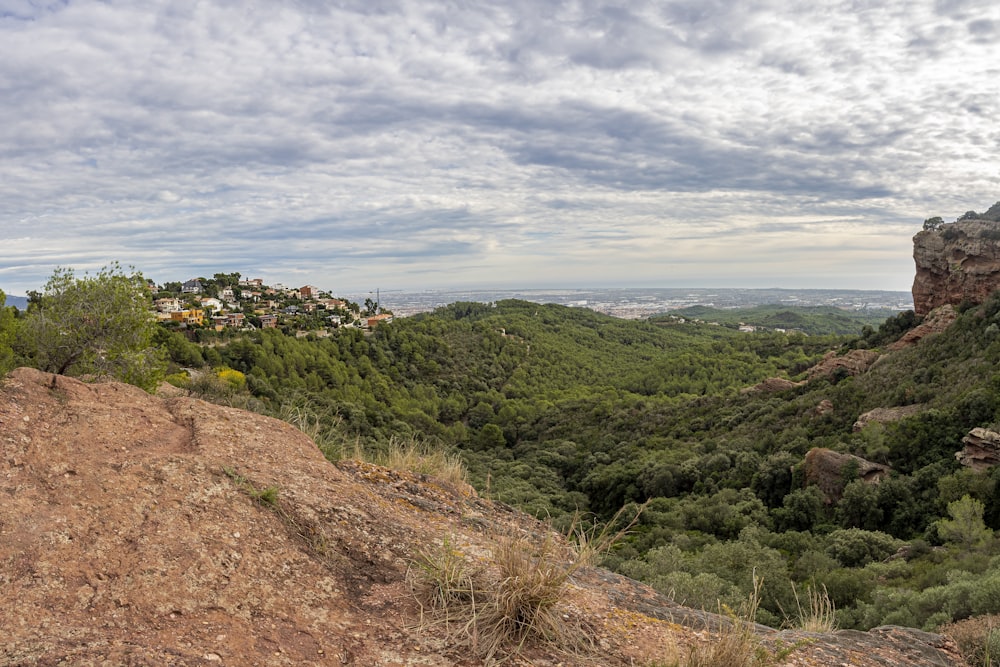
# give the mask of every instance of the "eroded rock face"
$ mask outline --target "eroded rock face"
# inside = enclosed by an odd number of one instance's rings
[[[840,372],[849,375],[858,375],[868,370],[878,359],[880,354],[874,350],[856,349],[841,355],[834,351],[828,352],[821,361],[808,370],[807,374],[808,380],[833,376]]]
[[[823,416],[831,414],[834,412],[834,407],[833,402],[827,399],[823,399],[812,409],[812,414],[816,416]]]
[[[928,336],[943,332],[958,318],[958,312],[952,304],[946,304],[933,309],[919,325],[908,331],[896,341],[889,345],[888,350],[894,351],[915,345]]]
[[[1000,286],[1000,224],[991,220],[971,219],[943,225],[936,229],[923,230],[914,236],[914,255],[916,273],[912,289],[915,311],[918,316],[924,316],[935,308],[947,304],[958,304],[966,300],[979,304]]]
[[[783,391],[796,388],[802,386],[805,382],[794,382],[785,378],[775,377],[766,379],[751,387],[744,388],[740,393],[771,393]]]
[[[499,533],[558,539],[544,524],[509,507],[480,498],[466,486],[353,461],[330,464],[307,437],[284,422],[186,397],[159,398],[122,384],[89,384],[22,368],[0,382],[0,618],[0,665],[107,665],[405,665],[473,667],[484,663],[450,641],[439,626],[423,626],[406,578],[417,555],[449,540],[450,547],[475,564],[489,563]],[[573,577],[560,612],[593,642],[580,663],[617,667],[663,661],[665,647],[686,648],[707,642],[725,618],[681,607],[648,587],[598,568],[583,567]],[[816,634],[760,628],[756,629],[766,645],[793,650],[780,664],[790,667],[824,665],[961,667],[955,646],[943,637],[910,631]],[[531,645],[509,665],[548,667],[575,662],[545,645]],[[273,488],[269,501],[259,493]]]
[[[901,420],[920,413],[926,407],[921,404],[915,404],[890,408],[876,408],[860,415],[853,426],[853,431],[857,432],[861,430],[870,423],[889,423]]]
[[[1000,463],[1000,433],[984,428],[974,428],[963,440],[964,448],[956,453],[956,457],[962,465],[973,468],[978,471],[984,471]]]
[[[804,474],[807,483],[816,484],[831,502],[839,499],[842,493],[844,474],[850,467],[856,466],[858,478],[866,482],[874,484],[890,474],[892,468],[852,455],[838,452],[825,448],[813,448],[806,454],[804,462]]]

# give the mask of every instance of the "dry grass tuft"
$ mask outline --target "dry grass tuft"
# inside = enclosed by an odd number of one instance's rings
[[[411,573],[411,588],[422,609],[421,624],[443,628],[452,644],[469,650],[487,664],[503,662],[520,653],[528,642],[537,641],[564,648],[580,646],[580,637],[560,605],[565,598],[568,579],[575,568],[565,565],[566,549],[551,536],[536,543],[525,536],[502,535],[496,538],[489,563],[481,567],[470,566],[464,556],[454,548],[450,539],[445,539],[440,548],[419,553]]]
[[[1000,615],[994,614],[969,618],[942,626],[939,631],[943,634],[950,636],[958,646],[963,656],[971,667],[1000,667]]]
[[[421,624],[443,628],[451,643],[467,649],[488,665],[503,662],[520,654],[528,643],[539,643],[581,657],[591,646],[590,635],[582,623],[566,607],[570,579],[579,569],[590,565],[634,525],[634,520],[618,532],[608,528],[585,530],[575,520],[569,533],[577,540],[575,545],[567,544],[553,532],[538,538],[522,533],[499,533],[492,536],[493,544],[489,560],[480,566],[472,566],[447,538],[439,548],[420,552],[410,571],[411,589],[421,606]]]
[[[728,616],[729,622],[719,633],[714,642],[693,648],[686,657],[676,662],[673,667],[764,667],[774,663],[774,658],[762,644],[756,633],[754,620],[759,606],[762,581],[755,577],[753,591],[737,611],[720,608],[720,615]]]
[[[294,397],[289,401],[283,403],[277,411],[276,417],[291,424],[310,438],[318,447],[327,459],[331,461],[337,461],[344,457],[345,444],[344,435],[340,428],[343,418],[329,409],[316,409],[307,398]]]
[[[829,633],[836,629],[835,607],[824,584],[821,589],[814,587],[807,587],[807,606],[803,608],[797,589],[793,585],[792,589],[795,598],[798,614],[798,621],[796,625],[799,629],[809,632],[822,633]]]
[[[404,470],[419,474],[430,475],[458,487],[468,484],[468,472],[460,457],[414,440],[402,442],[394,438],[390,440],[388,450],[371,462],[395,470]]]
[[[627,505],[618,510],[609,522],[603,525],[586,525],[582,514],[578,512],[573,515],[567,533],[567,537],[575,547],[578,566],[597,566],[612,548],[627,536],[638,521],[647,504],[640,505]],[[625,520],[631,513],[631,517]]]

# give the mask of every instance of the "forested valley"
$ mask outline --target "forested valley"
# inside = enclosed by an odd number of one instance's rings
[[[268,330],[192,338],[194,331],[154,325],[148,341],[169,362],[167,381],[200,397],[279,417],[307,432],[329,459],[379,456],[400,447],[459,459],[477,492],[551,522],[558,528],[635,521],[627,535],[605,558],[605,566],[651,585],[686,606],[709,609],[735,608],[762,584],[757,620],[774,627],[792,622],[804,601],[820,595],[834,606],[838,627],[863,629],[889,624],[935,629],[954,621],[1000,613],[1000,466],[978,470],[961,466],[955,455],[974,427],[995,428],[1000,420],[1000,296],[979,305],[964,304],[948,330],[891,352],[890,345],[920,322],[911,311],[876,322],[862,317],[853,326],[842,311],[767,308],[728,315],[701,310],[638,321],[617,319],[584,309],[517,301],[456,304],[366,331],[345,327],[325,336]],[[15,322],[6,308],[0,312],[0,362],[54,368],[57,360],[46,358],[30,312]],[[110,338],[81,372],[122,372],[153,383],[151,355],[110,357]],[[848,358],[864,349],[880,359],[864,372],[810,372],[822,358]],[[820,450],[854,455],[824,480],[810,474],[806,455]],[[902,419],[856,426],[858,417],[874,409],[909,407]],[[801,330],[738,331],[734,322],[756,317],[770,326],[796,324]],[[859,462],[882,465],[877,482],[863,475]]]
[[[888,623],[933,629],[951,621],[1000,611],[1000,549],[992,531],[1000,527],[1000,467],[980,473],[960,465],[954,457],[969,429],[997,423],[1000,349],[1000,298],[965,310],[947,332],[883,356],[870,370],[854,377],[842,371],[776,392],[746,391],[761,380],[777,376],[799,381],[827,351],[881,350],[918,322],[910,311],[850,335],[807,335],[797,332],[740,332],[728,327],[668,317],[642,321],[619,320],[586,310],[516,301],[454,304],[432,313],[399,320],[370,334],[345,329],[328,338],[296,337],[269,330],[206,346],[193,345],[178,331],[157,334],[175,366],[172,380],[204,395],[279,416],[308,431],[330,459],[378,451],[399,442],[460,455],[478,492],[565,527],[582,515],[598,523],[640,514],[627,539],[605,559],[607,567],[647,582],[685,605],[713,609],[720,604],[735,606],[751,592],[755,579],[764,582],[758,620],[777,627],[792,617],[805,594],[821,590],[834,603],[839,627],[864,629]],[[813,447],[849,453],[892,468],[878,485],[865,481],[847,465],[833,493],[804,478],[803,460]],[[911,416],[896,422],[853,428],[859,415],[874,408],[918,405]],[[215,368],[191,380],[182,369]]]

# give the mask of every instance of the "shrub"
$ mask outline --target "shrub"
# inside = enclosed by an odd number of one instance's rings
[[[462,554],[454,549],[449,538],[444,540],[440,547],[419,553],[410,572],[411,589],[421,607],[421,621],[443,627],[450,641],[471,651],[486,663],[510,658],[519,654],[529,641],[541,641],[562,647],[571,646],[583,635],[571,630],[571,623],[559,607],[565,597],[567,582],[575,567],[563,565],[565,554],[551,535],[536,543],[521,535],[506,534],[496,537],[488,565],[479,567],[470,566]]]
[[[807,587],[806,594],[806,607],[802,606],[798,592],[793,585],[792,589],[795,596],[798,617],[795,626],[805,631],[821,633],[831,632],[836,629],[835,607],[829,595],[825,586],[816,587],[816,586]]]
[[[57,268],[18,330],[17,348],[41,370],[59,374],[109,376],[154,392],[167,368],[163,353],[153,342],[157,324],[150,310],[151,301],[145,280],[139,272],[127,274],[116,264],[100,269],[96,276],[76,277],[71,269]]]
[[[1000,662],[1000,616],[996,615],[974,617],[940,627],[940,632],[949,636],[955,641],[965,659],[971,667],[996,667]]]
[[[443,627],[451,642],[469,649],[487,664],[516,657],[529,642],[543,642],[562,650],[578,652],[589,647],[590,639],[579,621],[574,621],[565,606],[569,580],[576,571],[591,564],[632,528],[635,518],[615,533],[611,527],[624,513],[624,509],[605,530],[585,530],[577,520],[568,531],[577,540],[575,549],[560,540],[551,531],[539,540],[518,532],[494,533],[490,559],[482,565],[471,565],[446,536],[440,546],[420,552],[409,573],[411,590],[421,607],[421,622]]]
[[[851,528],[833,531],[828,537],[826,552],[845,567],[860,567],[874,561],[880,561],[897,552],[904,542],[884,533]]]

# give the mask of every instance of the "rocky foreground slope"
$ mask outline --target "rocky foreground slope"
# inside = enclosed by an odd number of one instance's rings
[[[0,385],[0,665],[478,665],[483,659],[450,641],[441,628],[424,625],[406,578],[418,553],[448,541],[464,558],[489,564],[499,534],[546,535],[546,526],[503,505],[479,498],[471,489],[356,462],[329,464],[306,436],[283,422],[185,397],[159,398],[123,384],[90,384],[21,368]],[[723,619],[675,605],[645,586],[598,569],[583,568],[575,572],[564,593],[560,614],[581,636],[572,654],[551,645],[529,645],[510,665],[661,665],[690,647],[710,641]],[[816,635],[757,628],[766,646],[792,648],[778,665],[962,665],[951,643],[942,637],[900,628]]]

